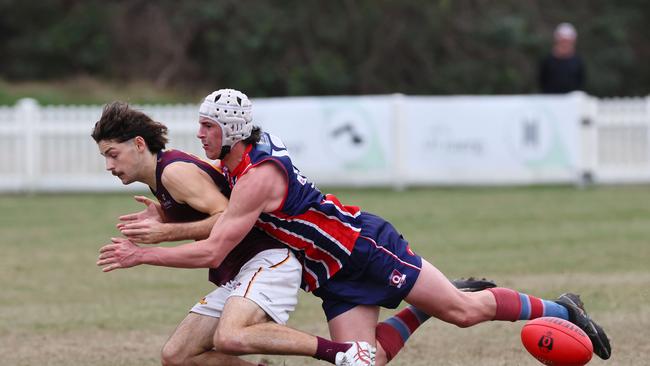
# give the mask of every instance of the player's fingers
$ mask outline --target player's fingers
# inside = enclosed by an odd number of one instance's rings
[[[133,243],[146,244],[147,244],[146,239],[145,241],[144,237],[138,236],[128,236],[128,239],[132,241]]]
[[[129,237],[139,236],[147,234],[147,230],[143,229],[121,229],[120,232],[125,236],[131,238]]]
[[[107,244],[109,245],[105,245],[100,248],[99,252],[102,253],[116,250],[117,246],[118,245],[111,244]]]
[[[144,203],[144,202],[149,199],[145,196],[140,195],[136,195],[135,197],[134,195],[134,199],[138,202]]]
[[[135,200],[148,206],[149,205],[153,203],[153,201],[147,197],[145,196],[134,196]]]
[[[123,227],[123,229],[131,230],[134,229],[141,229],[146,228],[150,225],[149,224],[142,222],[133,222],[131,223],[125,223]]]
[[[114,254],[113,251],[108,251],[110,252],[104,252],[99,255],[98,259],[101,260],[108,258],[113,257]]]
[[[112,264],[103,268],[102,269],[103,272],[109,272],[115,269],[121,268],[121,265],[117,263],[113,264]]]
[[[136,213],[131,213],[133,214],[128,214],[120,216],[117,218],[121,221],[133,221],[138,219],[138,214]]]
[[[110,257],[108,258],[102,259],[97,261],[96,264],[99,266],[103,266],[107,264],[110,264],[117,263],[117,261],[115,257]]]
[[[143,234],[141,232],[140,234],[137,230],[121,229],[120,230],[121,234],[125,236],[127,240],[133,240],[133,238],[137,238]]]

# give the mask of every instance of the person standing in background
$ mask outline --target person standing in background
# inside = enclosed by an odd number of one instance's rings
[[[561,23],[556,28],[554,32],[554,42],[552,52],[541,61],[539,69],[539,83],[542,94],[559,94],[566,93],[577,90],[584,90],[585,80],[585,69],[584,64],[580,56],[576,52],[575,48],[577,39],[577,33],[573,25],[569,23]]]

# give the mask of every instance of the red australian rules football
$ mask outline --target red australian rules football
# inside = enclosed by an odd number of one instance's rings
[[[541,317],[527,322],[522,329],[521,334],[522,343],[529,353],[539,361],[546,365],[555,366],[580,366],[584,365],[590,361],[593,353],[593,347],[589,338],[585,332],[569,321],[554,317]]]

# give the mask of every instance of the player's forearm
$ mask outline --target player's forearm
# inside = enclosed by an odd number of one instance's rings
[[[190,243],[181,245],[174,247],[142,247],[140,263],[144,264],[181,268],[214,268],[219,266],[226,256],[215,250],[213,246],[203,241],[204,242]]]
[[[202,240],[208,238],[212,229],[220,214],[216,214],[203,220],[183,223],[165,223],[164,225],[165,241],[196,240]]]

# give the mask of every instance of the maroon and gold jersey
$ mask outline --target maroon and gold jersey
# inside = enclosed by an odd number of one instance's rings
[[[157,156],[156,175],[156,191],[151,190],[160,203],[165,217],[165,222],[188,222],[197,221],[207,218],[208,214],[196,210],[189,205],[175,201],[163,184],[161,178],[165,167],[174,162],[187,162],[195,165],[209,175],[213,182],[225,196],[229,198],[231,191],[228,183],[218,168],[207,162],[193,155],[177,150],[160,151]],[[267,249],[284,248],[282,244],[267,235],[259,229],[253,228],[245,238],[228,254],[219,267],[209,269],[209,280],[219,286],[231,280],[240,270],[242,266],[258,253]]]

